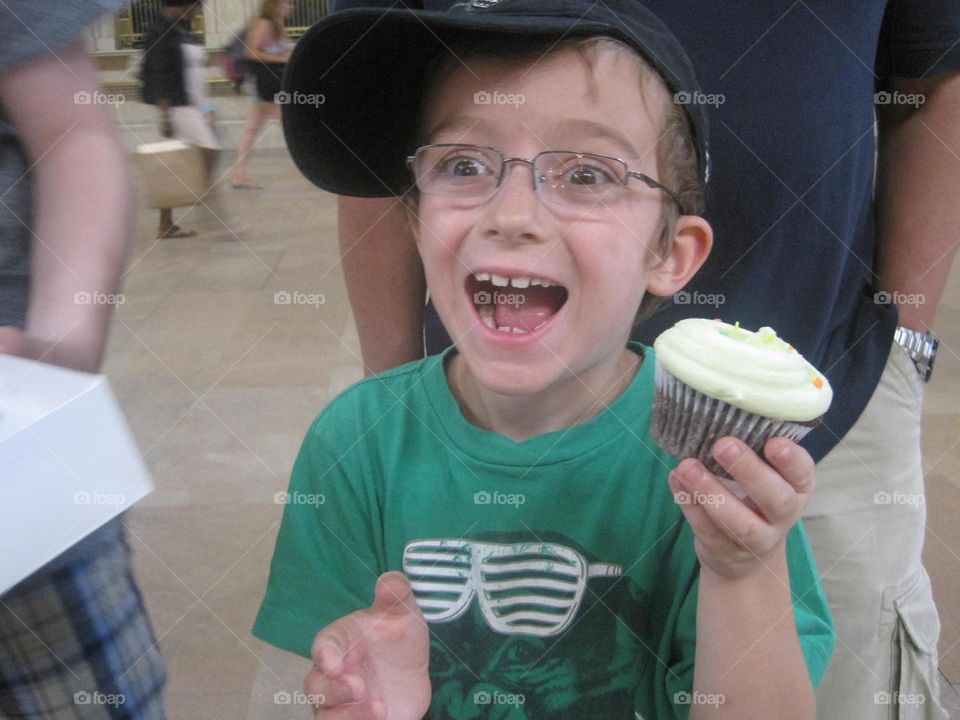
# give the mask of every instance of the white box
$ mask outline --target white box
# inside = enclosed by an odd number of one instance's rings
[[[84,373],[25,359],[0,354],[0,556],[0,594],[132,505],[154,489],[152,481],[119,407],[104,376]]]
[[[139,145],[136,150],[136,163],[139,169],[144,186],[146,203],[149,208],[159,209],[196,205],[205,194],[207,178],[201,149],[178,140],[165,140],[158,142]]]

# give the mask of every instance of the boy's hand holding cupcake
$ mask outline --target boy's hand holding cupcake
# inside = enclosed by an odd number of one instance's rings
[[[736,579],[756,572],[767,566],[766,559],[776,552],[782,553],[786,535],[800,517],[812,494],[814,464],[808,452],[789,439],[778,436],[768,440],[764,449],[765,462],[741,440],[727,436],[717,441],[714,446],[714,460],[737,481],[747,496],[742,500],[698,460],[693,458],[684,459],[671,474],[669,481],[671,489],[696,537],[695,547],[702,566],[725,578]]]
[[[655,341],[657,388],[652,429],[655,440],[676,458],[685,458],[670,476],[670,486],[696,536],[696,548],[702,564],[721,577],[736,578],[751,574],[763,566],[765,558],[782,549],[785,537],[805,508],[813,488],[813,460],[796,442],[817,425],[831,403],[832,391],[825,377],[767,327],[754,332],[716,320],[690,319],[679,322]]]

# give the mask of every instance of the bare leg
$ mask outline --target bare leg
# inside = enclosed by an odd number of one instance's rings
[[[177,225],[173,223],[171,208],[160,209],[160,215],[157,238],[177,238],[192,237],[196,235],[196,231],[192,230],[184,230]]]
[[[172,209],[168,208],[160,209],[159,214],[158,238],[163,237],[170,229],[173,225],[172,216]]]
[[[249,112],[246,124],[237,149],[237,159],[234,169],[232,183],[233,187],[258,188],[256,184],[250,182],[247,173],[247,168],[250,154],[258,136],[266,120],[279,118],[279,108],[275,103],[255,100]]]

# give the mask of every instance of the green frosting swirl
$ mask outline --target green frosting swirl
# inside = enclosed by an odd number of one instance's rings
[[[764,327],[755,332],[719,321],[693,318],[681,321],[658,337],[654,343],[656,358],[662,367],[682,382],[707,395],[722,400],[746,411],[775,419],[807,422],[825,414],[832,400],[832,390],[827,379],[769,327]]]

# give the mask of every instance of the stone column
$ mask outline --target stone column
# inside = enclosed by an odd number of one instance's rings
[[[206,44],[208,48],[216,48],[223,47],[231,41],[234,32],[244,26],[257,10],[259,6],[259,0],[204,0],[204,23],[206,38]]]
[[[88,51],[92,53],[113,52],[116,50],[115,30],[115,22],[114,15],[111,13],[103,16],[96,22],[84,29],[83,36]]]

